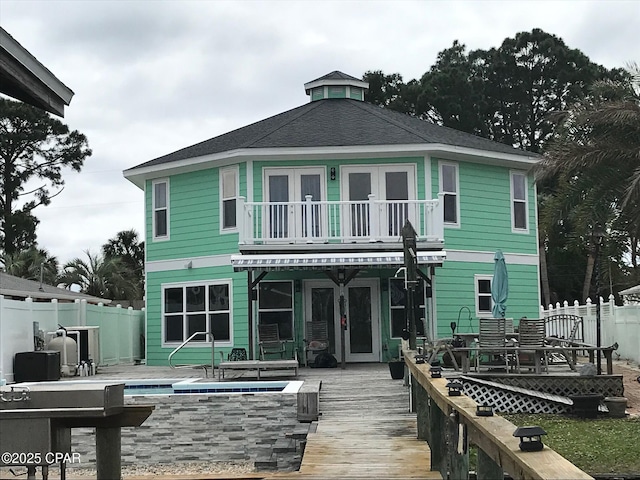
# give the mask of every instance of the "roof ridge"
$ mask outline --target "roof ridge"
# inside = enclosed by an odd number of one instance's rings
[[[388,121],[400,128],[421,138],[426,142],[430,141],[428,137],[417,130],[393,118],[389,115],[382,114],[383,110],[386,113],[392,112],[395,114],[406,115],[411,118],[427,123],[430,125],[437,126],[436,124],[414,117],[408,114],[403,114],[377,106],[368,102],[355,101],[358,108],[369,111],[381,119]]]
[[[318,107],[319,102],[314,102],[299,106],[288,111],[291,112],[297,109],[300,109],[300,111],[285,121],[280,122],[280,124],[261,135],[250,140],[241,145],[239,148],[248,148],[252,145],[267,137],[271,135],[302,116],[312,110]]]

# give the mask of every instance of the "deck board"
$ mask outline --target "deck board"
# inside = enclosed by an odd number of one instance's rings
[[[289,478],[368,478],[442,479],[440,473],[430,471],[430,451],[427,443],[417,439],[416,426],[416,415],[409,411],[408,389],[400,381],[391,379],[387,371],[378,369],[374,371],[350,365],[345,371],[333,371],[322,379],[322,388],[320,394],[320,416],[316,432],[308,435],[300,470]]]

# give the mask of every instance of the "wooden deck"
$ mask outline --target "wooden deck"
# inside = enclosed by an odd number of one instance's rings
[[[275,474],[274,478],[361,479],[442,479],[440,473],[430,471],[430,452],[427,442],[417,439],[416,414],[409,413],[409,392],[401,380],[392,380],[386,364],[378,365],[347,365],[347,370],[305,369],[304,378],[322,380],[320,403],[321,416],[317,424],[317,431],[308,435],[300,470],[286,474]]]

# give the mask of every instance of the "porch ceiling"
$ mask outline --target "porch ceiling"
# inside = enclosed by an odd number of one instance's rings
[[[320,253],[290,254],[231,255],[231,262],[235,271],[257,270],[268,271],[297,270],[331,270],[339,268],[359,268],[363,269],[376,268],[390,268],[404,266],[403,252],[383,252],[370,251],[364,252]],[[446,257],[446,251],[428,251],[418,252],[418,265],[435,264],[442,264]]]

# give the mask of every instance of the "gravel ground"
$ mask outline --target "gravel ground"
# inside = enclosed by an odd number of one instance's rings
[[[640,383],[638,380],[640,376],[640,368],[636,365],[632,363],[623,361],[614,361],[613,369],[613,373],[623,375],[624,395],[627,400],[627,413],[632,416],[640,416]]]

